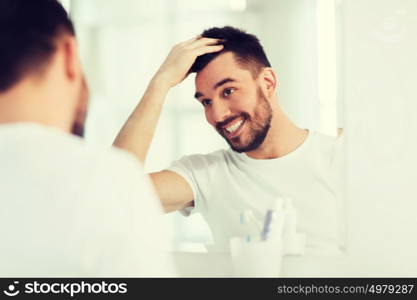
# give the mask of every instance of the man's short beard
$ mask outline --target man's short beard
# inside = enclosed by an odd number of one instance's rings
[[[251,128],[250,136],[251,140],[247,145],[239,147],[234,145],[233,143],[226,138],[226,140],[234,151],[239,153],[248,152],[255,150],[263,143],[269,131],[271,125],[270,125],[272,118],[272,109],[268,101],[259,89],[258,91],[258,103],[257,107],[261,110],[267,115],[265,120],[263,124],[262,124],[260,128],[256,129]],[[241,113],[245,120],[251,121],[251,117],[246,113]],[[237,137],[238,140],[240,137]],[[256,118],[256,111],[255,116]]]
[[[71,132],[71,133],[80,137],[83,138],[85,133],[85,123],[87,114],[88,100],[88,88],[85,77],[83,75],[82,79],[78,97],[78,103],[75,114],[75,118],[72,125]]]
[[[74,122],[72,128],[71,133],[82,138],[84,138],[85,131],[84,124],[83,124],[79,122]]]

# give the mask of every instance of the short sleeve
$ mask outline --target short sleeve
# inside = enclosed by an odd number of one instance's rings
[[[180,213],[185,216],[189,216],[194,213],[201,212],[202,206],[200,196],[198,190],[198,186],[196,178],[196,174],[197,170],[193,166],[194,164],[192,156],[185,156],[178,160],[172,162],[170,166],[166,170],[174,172],[184,178],[191,188],[193,193],[193,199],[194,205],[180,210]]]

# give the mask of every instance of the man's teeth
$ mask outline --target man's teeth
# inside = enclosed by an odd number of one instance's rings
[[[233,133],[234,132],[240,127],[243,122],[243,120],[239,120],[239,121],[228,127],[226,127],[226,129],[229,133]]]

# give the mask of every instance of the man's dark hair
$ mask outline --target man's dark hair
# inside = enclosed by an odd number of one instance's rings
[[[231,52],[234,54],[235,58],[240,66],[251,71],[253,77],[256,78],[259,74],[262,68],[271,66],[261,45],[258,39],[255,35],[249,34],[242,30],[229,26],[220,28],[214,27],[206,30],[202,33],[202,37],[221,39],[224,40],[219,43],[225,46],[221,51],[213,53],[209,53],[198,57],[189,72],[199,72],[208,64],[219,55],[226,52]]]
[[[10,88],[26,75],[29,73],[40,71],[47,63],[56,49],[56,38],[65,33],[75,36],[74,27],[65,10],[57,0],[0,0],[0,93]]]

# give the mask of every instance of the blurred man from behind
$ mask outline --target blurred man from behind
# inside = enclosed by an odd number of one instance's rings
[[[64,9],[57,0],[0,0],[0,188],[1,192],[0,233],[2,240],[0,248],[0,277],[71,277],[174,276],[172,262],[167,252],[168,234],[163,224],[161,207],[147,177],[143,175],[142,167],[135,158],[126,152],[112,148],[102,149],[88,144],[81,139],[87,109],[88,93],[77,51],[77,45],[73,26]]]

